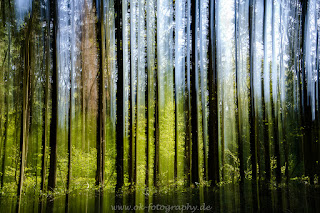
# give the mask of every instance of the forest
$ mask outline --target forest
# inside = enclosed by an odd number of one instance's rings
[[[194,207],[203,212],[316,212],[320,210],[320,0],[0,0],[0,212],[162,212],[168,212],[168,206]],[[149,208],[157,205],[163,209]],[[200,209],[203,204],[208,209]]]

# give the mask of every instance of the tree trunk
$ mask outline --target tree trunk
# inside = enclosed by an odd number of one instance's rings
[[[218,146],[218,109],[217,86],[217,75],[216,52],[216,44],[215,21],[215,0],[209,2],[210,6],[209,7],[209,63],[209,71],[208,75],[209,79],[208,83],[209,87],[209,126],[208,130],[209,134],[209,144],[208,165],[208,180],[211,181],[212,186],[216,185],[219,181],[219,169]]]
[[[235,108],[236,106],[235,115],[236,134],[238,145],[238,154],[239,160],[240,180],[240,194],[243,190],[245,177],[244,171],[243,142],[241,135],[241,128],[240,121],[241,123],[240,109],[239,98],[240,94],[239,81],[238,72],[239,74],[238,67],[238,59],[239,55],[238,50],[238,46],[239,38],[238,40],[239,34],[239,20],[238,16],[239,10],[239,5],[237,1],[235,1],[235,92]],[[241,200],[243,195],[241,193]]]
[[[266,25],[267,19],[267,10],[268,4],[267,0],[264,0],[264,20],[263,25],[264,23],[263,29],[263,33],[264,33],[263,37],[264,43],[264,68],[262,68],[263,72],[262,73],[261,86],[262,100],[262,104],[263,124],[263,135],[265,154],[265,161],[266,181],[268,183],[270,183],[271,177],[271,171],[270,152],[269,131],[267,112],[266,106],[265,95],[265,84],[264,73],[268,70],[267,63],[267,23]]]
[[[155,55],[154,57],[155,63],[154,61],[155,73],[155,119],[154,126],[155,130],[154,133],[155,141],[154,168],[154,177],[153,175],[154,181],[154,186],[157,186],[158,182],[159,166],[159,122],[160,114],[159,116],[160,110],[159,102],[160,94],[159,96],[160,84],[159,79],[158,60],[157,55],[158,51],[157,42],[157,33],[158,35],[157,28],[155,30],[154,40],[155,38],[154,51]],[[157,26],[157,16],[155,16],[155,21],[154,25]],[[155,12],[153,13],[157,14],[157,4],[155,4]]]
[[[104,67],[105,62],[104,59],[105,52],[104,31],[104,25],[103,20],[104,8],[103,1],[99,1],[97,6],[94,0],[94,7],[96,10],[97,21],[96,24],[96,31],[98,50],[98,59],[99,63],[98,80],[98,103],[97,126],[97,162],[96,181],[96,185],[102,187],[104,183],[105,167],[105,112],[104,105],[105,107],[104,98]]]
[[[221,175],[220,180],[223,181],[225,180],[225,145],[224,128],[225,128],[224,121],[224,100],[223,102],[224,96],[224,92],[225,91],[221,90],[221,102],[220,119],[220,128],[219,126],[221,133],[221,150],[220,148],[221,156],[221,165],[220,163],[221,171]]]
[[[123,5],[121,0],[116,1],[115,10],[116,15],[115,20],[116,31],[117,47],[117,60],[118,70],[117,93],[117,117],[116,132],[117,132],[116,149],[117,154],[116,160],[117,180],[116,187],[116,191],[120,190],[124,183],[123,159],[124,153],[123,147],[124,137],[124,101],[123,103],[124,95],[124,84],[123,61],[123,56],[122,33],[122,9]]]
[[[186,120],[185,129],[186,127],[185,146],[185,166],[184,170],[186,175],[186,186],[190,186],[191,178],[191,143],[192,139],[191,120],[191,98],[190,77],[190,67],[191,63],[190,58],[190,51],[191,47],[190,40],[190,25],[191,5],[191,1],[187,0],[186,7],[186,18],[187,22],[186,26],[187,42],[186,62],[185,60],[186,68],[185,66],[186,74],[186,91],[185,104],[186,108],[185,112]]]
[[[174,155],[174,180],[177,181],[177,174],[178,154],[178,139],[179,141],[178,132],[178,95],[177,76],[176,76],[177,74],[174,66],[173,69],[173,79],[174,77],[173,83],[174,93],[175,111],[174,109],[175,115],[175,135],[174,150],[175,154]],[[174,38],[173,39],[174,41]]]
[[[250,76],[250,85],[248,91],[248,98],[249,104],[248,102],[249,114],[250,136],[250,151],[251,155],[252,173],[252,187],[253,209],[256,211],[258,208],[258,203],[257,196],[258,196],[257,189],[257,144],[255,139],[256,137],[256,130],[255,132],[256,124],[255,108],[254,91],[254,77],[253,75],[254,71],[253,67],[254,63],[253,61],[254,51],[253,46],[254,48],[254,38],[255,12],[255,4],[254,0],[250,0],[249,7],[249,48]]]
[[[23,50],[24,57],[24,61],[23,84],[23,94],[22,117],[21,121],[20,152],[20,174],[17,191],[18,200],[21,201],[22,191],[24,179],[24,172],[26,160],[26,148],[28,140],[29,126],[28,111],[29,113],[29,97],[30,91],[29,93],[30,85],[30,49],[29,51],[31,33],[32,29],[32,13],[31,16],[27,25],[26,33]],[[19,207],[20,209],[20,204]]]
[[[45,192],[46,169],[47,163],[46,164],[47,157],[46,149],[47,145],[48,133],[48,129],[49,97],[49,80],[50,58],[50,18],[49,9],[49,5],[47,2],[46,27],[46,44],[45,51],[46,56],[45,63],[45,75],[44,96],[44,100],[42,123],[42,156],[41,177],[41,182],[40,191]]]
[[[303,136],[304,155],[305,171],[305,175],[309,177],[311,183],[313,183],[314,175],[314,170],[313,172],[314,166],[313,155],[312,144],[313,146],[311,131],[312,133],[312,116],[310,100],[312,98],[308,94],[307,87],[307,83],[305,62],[305,58],[307,53],[305,53],[305,45],[304,40],[306,36],[305,33],[307,24],[308,12],[308,6],[309,1],[302,1],[302,55],[303,53],[302,60],[302,76],[301,80],[302,86],[302,110],[303,118],[302,116]]]
[[[146,167],[145,165],[146,173],[145,177],[146,175],[145,184],[147,188],[149,185],[149,159],[150,161],[149,154],[150,138],[149,134],[150,134],[151,121],[150,123],[151,116],[151,105],[149,101],[151,97],[151,72],[149,71],[148,56],[148,51],[147,53],[148,47],[148,41],[146,41],[146,54],[145,59],[146,57],[145,76],[146,85],[145,98],[145,105],[146,129],[146,145],[145,149],[146,161]],[[146,11],[145,13],[146,21],[144,22],[146,31],[146,35],[148,38],[148,11],[149,9],[147,5],[146,5],[145,5]],[[149,3],[147,2],[144,3],[147,4]]]
[[[276,111],[275,107],[277,103],[274,103],[273,92],[273,84],[277,84],[277,82],[272,82],[272,77],[270,80],[270,97],[271,113],[273,129],[273,133],[274,137],[273,136],[274,146],[274,150],[276,161],[277,166],[276,169],[276,181],[278,184],[281,183],[281,174],[280,155],[279,139],[278,126],[278,116],[276,115]],[[272,33],[273,43],[272,52],[275,52],[275,47],[274,40],[275,38],[274,33],[275,35],[274,23],[272,26]],[[272,5],[272,23],[276,22],[275,21],[274,2]],[[270,77],[272,74],[273,73],[270,73]]]
[[[70,80],[69,99],[69,104],[68,123],[68,162],[67,181],[67,193],[69,193],[70,187],[71,175],[71,171],[72,151],[72,133],[73,125],[72,116],[73,108],[72,104],[73,96],[73,83],[74,63],[74,48],[75,42],[74,38],[75,34],[74,29],[75,28],[74,21],[75,23],[74,16],[74,9],[75,5],[74,4],[74,0],[72,0],[71,3],[71,36],[71,61]]]
[[[58,27],[57,20],[58,22],[57,15],[57,0],[50,0],[50,14],[52,25],[53,31],[53,35],[51,40],[52,44],[52,52],[53,50],[52,59],[52,81],[51,85],[52,93],[51,97],[52,97],[51,119],[50,130],[50,150],[51,148],[50,157],[50,164],[48,182],[48,187],[50,191],[54,190],[56,186],[57,168],[57,142],[58,120],[58,72],[57,39],[57,33]]]
[[[0,189],[3,187],[4,183],[5,170],[6,154],[6,149],[8,142],[8,134],[9,116],[9,80],[10,62],[10,40],[9,43],[9,50],[8,65],[8,69],[6,75],[6,90],[5,101],[6,111],[4,129],[4,139],[2,149],[3,152],[2,157],[2,163],[1,180]]]
[[[255,135],[255,110],[254,93],[253,88],[254,90],[253,65],[253,58],[254,52],[253,48],[254,42],[253,35],[254,29],[254,5],[253,0],[250,0],[249,17],[249,39],[250,69],[250,82],[248,103],[249,107],[249,114],[250,136],[250,150],[251,154],[252,170],[252,177],[253,181],[257,181],[257,159]]]
[[[192,94],[191,97],[192,101],[191,112],[192,137],[192,157],[191,182],[194,183],[199,182],[199,175],[198,154],[198,133],[199,129],[198,124],[198,111],[197,84],[198,78],[197,71],[198,73],[197,66],[197,59],[198,61],[197,52],[197,29],[198,27],[196,21],[197,23],[197,12],[199,9],[199,1],[197,0],[196,1],[192,1],[191,6],[191,11],[192,21],[191,25],[192,33],[192,63],[191,84],[191,90]]]

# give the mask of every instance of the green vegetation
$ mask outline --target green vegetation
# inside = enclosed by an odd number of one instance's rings
[[[183,205],[189,200],[197,204],[207,201],[218,205],[217,211],[261,211],[270,204],[272,209],[293,210],[299,206],[289,204],[297,198],[296,187],[304,188],[304,197],[317,196],[320,176],[320,57],[319,53],[320,5],[318,0],[265,1],[243,0],[108,0],[0,0],[0,203],[9,206],[8,211],[24,211],[31,206],[26,201],[33,200],[33,211],[83,211],[77,205],[102,211],[110,208],[103,205],[125,204],[146,205],[153,203],[175,203]],[[307,202],[301,206],[317,209]],[[77,196],[86,200],[78,202]]]

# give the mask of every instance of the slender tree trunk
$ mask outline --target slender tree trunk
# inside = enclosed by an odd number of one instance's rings
[[[133,148],[134,128],[134,123],[133,125],[134,118],[133,120],[134,112],[133,106],[134,100],[133,101],[134,93],[134,87],[133,83],[134,81],[133,77],[132,60],[132,55],[131,57],[133,47],[132,46],[131,40],[130,38],[129,47],[129,56],[131,56],[130,60],[131,68],[129,73],[130,85],[129,107],[130,111],[129,109],[130,116],[129,114],[129,122],[130,128],[129,126],[130,131],[129,142],[129,158],[128,162],[129,176],[129,180],[132,187],[133,184]],[[130,11],[132,11],[132,4],[131,0],[129,5]],[[131,31],[130,29],[130,35],[132,32],[132,30]],[[131,29],[132,29],[132,22],[131,24]],[[130,37],[131,39],[131,34]]]
[[[130,90],[128,99],[129,101],[129,115],[128,120],[130,133],[129,134],[129,140],[128,169],[128,173],[129,181],[131,188],[133,185],[133,140],[134,136],[133,121],[133,112],[134,114],[133,105],[133,95],[134,91],[133,86],[133,82],[132,63],[132,58],[131,54],[132,52],[131,35],[132,31],[130,30],[129,29],[130,33],[128,44],[128,55],[129,55],[128,59],[130,62],[129,76],[129,80]],[[128,11],[132,11],[132,5],[130,0],[128,3]],[[130,13],[131,17],[132,17],[132,12]],[[132,28],[132,23],[130,23],[131,25],[130,27]],[[132,18],[129,19],[132,20]]]
[[[318,142],[317,157],[316,161],[320,162],[320,147],[319,143],[320,135],[320,81],[320,70],[319,51],[319,41],[320,43],[319,36],[319,31],[320,29],[318,27],[317,32],[317,41],[316,52],[316,56],[317,64],[316,62],[317,76],[317,92],[316,90],[317,96],[316,111],[317,113],[315,119],[316,117],[316,126],[315,130],[316,138]],[[318,162],[318,165],[316,169],[317,173],[317,176],[320,177],[320,166]],[[319,14],[318,15],[319,17]]]
[[[221,156],[221,176],[220,180],[223,181],[225,180],[225,140],[224,131],[225,127],[224,122],[224,91],[222,88],[221,93],[221,102],[220,119],[220,128],[219,126],[221,133],[221,150],[220,148]]]
[[[219,181],[219,169],[218,146],[218,109],[217,86],[217,75],[216,52],[216,48],[215,13],[215,0],[209,2],[209,61],[209,71],[208,75],[209,79],[208,83],[209,87],[209,126],[208,130],[209,134],[209,143],[208,166],[208,177],[209,181],[212,181],[212,186],[216,185]]]
[[[207,102],[206,98],[207,82],[204,77],[205,75],[205,67],[204,69],[206,56],[204,55],[205,49],[203,49],[203,45],[206,41],[202,37],[203,33],[205,30],[203,26],[203,18],[201,6],[204,3],[201,1],[199,1],[199,9],[197,10],[199,14],[198,16],[199,22],[199,34],[199,46],[200,44],[199,51],[199,60],[198,58],[199,63],[200,75],[199,80],[200,78],[201,105],[201,109],[202,131],[202,147],[203,163],[200,168],[203,167],[201,173],[203,173],[201,176],[203,180],[207,180],[208,177],[207,174],[208,167],[207,166],[208,161],[207,156],[207,141],[208,135],[207,131],[208,129],[207,120],[208,122],[207,115]]]
[[[191,22],[192,36],[192,65],[191,84],[191,88],[192,96],[191,94],[192,102],[191,110],[192,134],[192,157],[191,182],[194,183],[199,182],[199,176],[198,153],[198,133],[199,129],[198,124],[198,111],[197,84],[198,78],[197,71],[198,73],[197,66],[197,39],[198,39],[197,32],[197,12],[199,9],[199,0],[194,0],[196,1],[192,1],[191,8],[192,24]]]
[[[116,161],[117,179],[116,190],[120,190],[124,183],[123,160],[124,152],[123,148],[124,136],[124,101],[123,103],[124,95],[124,84],[123,61],[123,56],[122,33],[122,28],[123,24],[122,19],[122,8],[123,10],[122,0],[118,0],[115,5],[116,15],[115,20],[116,28],[117,50],[117,60],[118,70],[117,93],[117,119],[116,130],[117,134],[116,147],[117,154]]]
[[[46,169],[47,164],[46,162],[47,158],[46,147],[47,149],[48,131],[48,124],[49,102],[49,80],[50,58],[50,16],[49,12],[50,12],[49,4],[47,1],[46,16],[46,40],[45,45],[46,43],[45,52],[46,56],[45,63],[45,77],[44,100],[43,114],[42,123],[42,156],[41,177],[41,184],[40,191],[45,192]]]
[[[249,95],[248,98],[249,104],[248,102],[249,114],[250,136],[250,151],[251,155],[252,173],[252,193],[254,209],[256,212],[258,208],[258,202],[257,195],[258,197],[257,188],[257,152],[257,144],[255,139],[256,137],[256,130],[255,132],[256,124],[255,108],[254,89],[254,79],[253,72],[254,74],[253,66],[254,48],[253,50],[254,44],[254,38],[255,12],[255,2],[254,0],[250,0],[249,5],[249,52],[250,74],[250,85],[248,91]]]
[[[134,88],[133,81],[134,83],[133,75],[133,71],[134,70],[130,69],[129,74],[130,83],[130,87],[129,102],[129,114],[130,112],[129,119],[129,127],[130,131],[129,142],[129,148],[128,165],[129,181],[131,186],[133,186],[133,162],[133,149],[134,129],[134,117],[133,119],[134,113],[133,105],[134,101],[133,99],[134,95]],[[130,44],[129,51],[129,56],[131,56],[132,50],[132,46],[131,41],[130,39],[129,46]],[[131,9],[131,3],[130,5],[130,11]],[[130,61],[132,65],[132,60],[130,60]]]
[[[57,168],[57,141],[58,119],[58,72],[57,40],[58,25],[57,22],[58,21],[57,14],[57,0],[50,0],[50,14],[52,25],[53,31],[53,35],[51,40],[52,44],[52,52],[53,50],[52,59],[52,81],[51,85],[52,93],[51,95],[52,99],[51,115],[50,134],[50,164],[48,182],[48,187],[50,191],[54,190],[56,186]]]
[[[3,75],[5,71],[4,70],[5,62],[7,57],[8,51],[9,50],[5,51],[5,53],[2,63],[0,74],[0,116],[2,115],[3,111],[3,106],[4,102],[3,104],[4,99],[3,101],[4,96],[5,96],[3,92],[4,90],[1,85],[4,85],[4,82]],[[1,135],[0,143],[2,140],[3,134],[1,134],[2,132],[3,126],[2,128],[3,122],[4,121],[0,120],[0,137]]]
[[[178,165],[177,167],[178,161],[178,139],[179,141],[178,132],[178,94],[177,75],[175,68],[174,66],[173,68],[173,75],[174,81],[173,79],[174,89],[174,95],[175,111],[174,109],[175,115],[175,135],[174,152],[175,152],[174,159],[174,180],[177,181],[177,173]]]
[[[22,114],[21,125],[20,148],[20,175],[18,185],[17,194],[19,202],[18,203],[20,209],[20,204],[21,198],[24,179],[24,172],[26,160],[26,148],[28,140],[29,126],[28,111],[29,113],[29,97],[30,91],[29,93],[30,85],[30,57],[29,53],[30,53],[29,47],[30,43],[30,36],[32,29],[32,14],[27,25],[26,33],[23,50],[24,57],[24,61],[23,84],[23,99]]]
[[[191,61],[190,58],[190,52],[191,48],[190,39],[190,25],[191,19],[190,21],[191,7],[191,1],[187,0],[186,7],[186,22],[187,20],[186,29],[186,42],[187,48],[186,46],[187,51],[186,53],[187,55],[185,60],[186,80],[185,78],[186,84],[186,94],[185,101],[186,111],[185,109],[186,115],[186,122],[185,126],[186,130],[185,143],[185,166],[184,170],[186,175],[186,186],[190,186],[191,178],[191,146],[192,136],[191,131],[192,133],[191,126],[191,101],[190,70]]]
[[[154,62],[155,72],[155,121],[154,125],[155,131],[154,130],[155,138],[155,153],[154,157],[155,161],[154,170],[154,186],[158,185],[159,165],[159,147],[159,125],[160,111],[160,107],[159,103],[160,97],[159,93],[160,89],[159,73],[158,66],[158,59],[157,55],[158,51],[157,42],[157,33],[158,35],[157,28],[155,30],[155,37],[154,35],[155,43],[155,59],[154,57],[155,63]],[[155,26],[159,26],[157,24],[157,17],[156,15],[155,17]],[[156,3],[155,8],[155,14],[157,15],[157,8]]]
[[[151,113],[151,105],[149,102],[149,100],[151,96],[151,84],[150,86],[151,80],[151,73],[149,72],[148,65],[148,53],[146,49],[145,61],[146,59],[145,72],[146,89],[145,94],[145,109],[146,125],[146,145],[145,149],[146,161],[146,168],[145,166],[146,171],[146,175],[145,183],[147,188],[149,185],[149,155],[150,137],[149,135],[150,131],[150,127],[151,121],[150,123],[151,116],[150,111]],[[146,21],[144,22],[144,26],[146,30],[146,36],[148,36],[148,18],[147,14],[148,6],[147,7],[148,2],[143,2],[145,3],[144,7],[146,8],[145,11],[144,17],[146,17]],[[148,43],[146,43],[146,47],[148,50]]]
[[[302,1],[302,55],[303,53],[302,60],[302,80],[301,78],[302,84],[302,112],[303,116],[302,121],[302,126],[304,127],[303,132],[304,155],[305,169],[305,175],[309,177],[311,183],[313,183],[314,175],[314,167],[313,152],[312,148],[313,144],[312,135],[312,125],[311,98],[307,90],[307,83],[306,70],[305,59],[306,55],[305,50],[306,49],[305,45],[304,40],[306,36],[306,28],[307,24],[306,24],[308,17],[308,12],[309,1]]]
[[[268,4],[267,0],[264,0],[264,20],[263,25],[264,23],[263,30],[264,50],[264,66],[262,74],[261,82],[262,104],[263,124],[263,137],[265,153],[265,161],[266,181],[268,183],[270,183],[271,177],[271,171],[270,152],[269,131],[267,112],[266,106],[265,95],[265,85],[264,72],[266,72],[268,68],[266,64],[267,64],[267,32],[268,34],[267,27],[267,10]]]
[[[98,104],[97,127],[97,162],[96,181],[96,185],[102,187],[104,183],[105,167],[105,111],[104,96],[105,98],[104,91],[105,88],[104,83],[104,67],[105,61],[104,57],[105,53],[104,30],[103,13],[104,15],[104,6],[103,1],[99,1],[97,6],[94,0],[94,7],[96,10],[97,21],[96,24],[96,31],[98,50],[99,67],[98,76]]]
[[[148,69],[146,69],[146,76],[147,80],[146,91],[145,99],[146,111],[146,146],[145,150],[146,160],[146,168],[145,166],[146,172],[146,178],[145,183],[147,187],[149,184],[149,153],[150,139],[149,135],[150,119],[149,110],[150,112],[149,106],[150,108],[149,99],[149,93],[150,81],[149,76]]]
[[[6,111],[4,128],[4,139],[2,149],[3,152],[2,157],[2,167],[0,189],[3,187],[4,183],[5,171],[6,153],[6,149],[8,142],[8,134],[9,116],[9,103],[10,105],[9,98],[9,94],[10,96],[9,89],[9,82],[10,82],[9,78],[10,74],[11,58],[11,40],[10,27],[8,27],[9,40],[8,45],[8,70],[7,70],[5,78],[6,78],[6,88],[5,101]]]
[[[72,118],[73,108],[72,101],[73,103],[73,75],[75,67],[74,66],[74,48],[75,42],[74,38],[75,34],[74,30],[75,26],[74,13],[74,6],[75,8],[74,0],[72,0],[71,5],[71,36],[71,61],[70,80],[69,99],[69,103],[68,124],[68,161],[67,182],[67,192],[68,194],[69,193],[70,187],[70,183],[72,175],[71,176],[71,171],[72,151],[72,147],[73,141],[72,136],[73,122]],[[67,200],[66,204],[68,205],[68,200]],[[69,198],[67,194],[67,199]]]
[[[2,161],[1,182],[1,186],[0,190],[3,187],[4,183],[5,170],[6,154],[6,149],[8,142],[8,134],[9,116],[9,76],[10,66],[8,66],[7,75],[6,78],[6,92],[5,101],[6,111],[4,129],[4,140],[2,148],[3,153],[2,156]],[[9,55],[8,60],[10,61],[10,49],[9,47]],[[9,64],[10,62],[8,62],[8,65],[10,65]],[[10,41],[9,44],[10,46]]]
[[[238,145],[239,168],[240,172],[240,193],[243,192],[244,188],[244,182],[245,178],[244,169],[243,145],[243,141],[241,135],[241,128],[240,121],[241,123],[240,109],[239,98],[240,94],[239,81],[238,72],[239,74],[238,67],[238,60],[239,54],[238,50],[239,34],[239,20],[238,16],[239,10],[239,4],[236,0],[235,3],[235,92],[236,90],[235,97],[235,105],[236,109],[235,113],[236,127],[236,134]],[[243,195],[242,193],[240,199],[243,199]]]
[[[275,153],[276,163],[277,164],[276,171],[276,181],[277,183],[281,183],[281,174],[280,155],[279,139],[278,124],[278,117],[276,114],[276,105],[274,105],[278,103],[274,103],[273,90],[273,84],[277,85],[277,82],[272,82],[272,78],[270,78],[270,97],[271,113],[273,129],[274,152]],[[273,40],[272,49],[273,54],[275,51],[275,45],[274,41],[275,37],[275,28],[274,24],[272,26],[272,36]],[[272,7],[272,23],[274,23],[275,23],[275,7],[273,2]],[[270,75],[271,77],[272,75],[272,69]]]
[[[147,110],[148,118],[147,125],[148,131],[147,135],[148,139],[148,149],[147,153],[148,157],[147,159],[148,169],[147,167],[149,179],[147,185],[148,186],[154,182],[151,178],[154,174],[153,168],[155,164],[154,156],[150,156],[152,155],[155,149],[155,138],[156,130],[157,126],[155,126],[155,118],[156,112],[155,103],[156,99],[155,95],[156,85],[155,77],[156,65],[155,55],[156,43],[155,33],[156,29],[155,22],[156,16],[155,9],[156,1],[148,1],[147,4],[147,36],[147,69],[148,71],[147,75],[148,79],[147,84],[148,93],[147,94],[147,101],[148,101],[147,105],[148,111]]]
[[[254,42],[253,35],[254,29],[254,5],[253,0],[250,0],[249,17],[249,41],[250,67],[250,77],[249,98],[249,112],[250,138],[250,148],[251,152],[252,170],[252,175],[253,181],[257,181],[257,159],[255,135],[255,110],[254,93],[253,88],[254,90],[253,65],[253,56],[254,52],[253,48]]]
[[[265,153],[265,165],[266,179],[267,183],[270,183],[271,177],[271,169],[270,154],[269,135],[269,131],[267,113],[265,100],[264,91],[264,78],[263,76],[261,81],[262,95],[262,105],[263,123],[263,138]]]

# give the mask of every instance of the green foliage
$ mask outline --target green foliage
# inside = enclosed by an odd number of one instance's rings
[[[96,149],[91,147],[89,152],[86,152],[81,149],[76,149],[75,146],[72,146],[72,170],[72,174],[74,177],[81,178],[88,177],[93,178],[95,177],[96,165],[95,166],[96,160]]]

